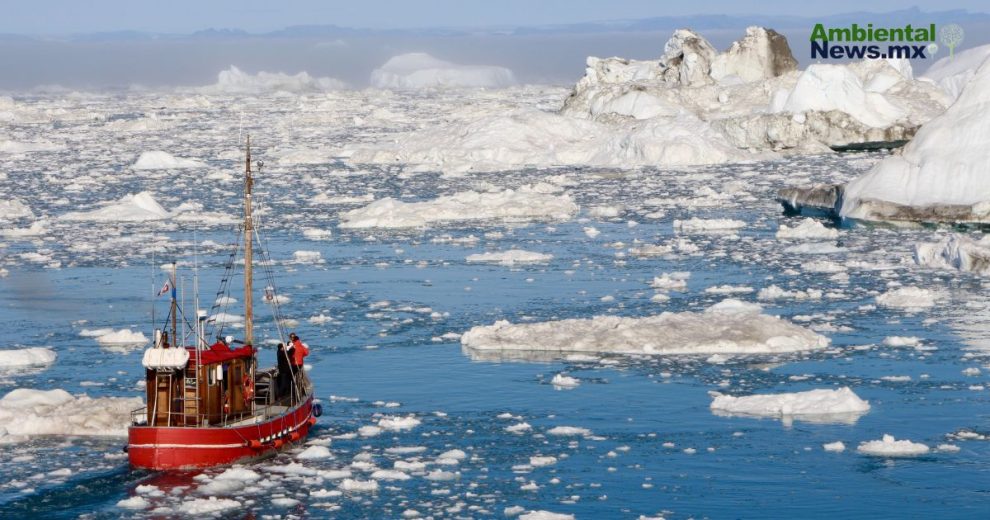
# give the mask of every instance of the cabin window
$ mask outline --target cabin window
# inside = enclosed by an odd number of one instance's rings
[[[217,382],[216,377],[216,371],[210,368],[209,367],[206,371],[208,376],[208,385],[211,386],[215,386]]]

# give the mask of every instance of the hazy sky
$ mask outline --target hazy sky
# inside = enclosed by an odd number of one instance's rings
[[[670,1],[648,0],[268,0],[3,0],[0,33],[56,35],[60,34],[128,30],[184,33],[206,28],[237,28],[255,32],[269,31],[292,25],[312,24],[372,28],[403,28],[557,24],[587,21],[699,14],[766,14],[810,16],[855,11],[886,11],[903,9],[911,6],[902,0],[880,0],[866,3],[861,0],[830,0],[826,2],[796,2],[792,0],[773,0],[742,2],[735,0]],[[933,4],[922,4],[925,10],[967,9],[984,12],[987,8],[986,0],[946,0]]]

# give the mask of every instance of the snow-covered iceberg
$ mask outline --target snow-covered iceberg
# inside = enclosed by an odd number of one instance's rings
[[[950,100],[933,82],[915,80],[907,60],[873,60],[841,65],[814,65],[800,72],[785,38],[771,29],[752,27],[724,53],[718,53],[698,34],[686,29],[677,30],[665,46],[665,54],[657,60],[641,61],[618,58],[588,58],[585,76],[579,81],[562,109],[563,114],[603,121],[661,118],[684,109],[722,133],[733,146],[746,149],[816,151],[870,143],[908,140],[919,125],[941,112]]]
[[[710,409],[717,415],[765,417],[780,418],[786,421],[794,419],[819,423],[853,423],[870,410],[870,406],[868,402],[859,398],[848,386],[834,390],[820,389],[801,392],[742,396],[738,397],[714,392]]]
[[[433,87],[474,87],[499,88],[514,85],[516,81],[511,70],[497,66],[475,65],[460,65],[438,59],[426,53],[409,53],[391,57],[386,63],[372,72],[370,82],[373,87],[387,89],[413,89]]]
[[[844,217],[867,220],[950,221],[990,222],[990,177],[987,170],[990,163],[990,84],[990,66],[984,61],[953,105],[942,114],[923,125],[901,154],[887,158],[865,174],[849,183],[845,188],[840,214]]]
[[[460,341],[467,351],[493,352],[603,353],[661,355],[740,354],[783,354],[824,348],[830,343],[826,337],[774,316],[762,314],[759,306],[735,300],[726,300],[701,312],[666,312],[659,315],[636,318],[610,316],[521,324],[515,324],[502,320],[490,326],[476,326],[463,334]]]
[[[567,194],[558,194],[560,188],[544,183],[496,192],[483,192],[467,191],[420,202],[404,202],[390,198],[383,198],[363,207],[341,213],[340,228],[412,228],[438,224],[458,222],[498,221],[505,222],[567,220],[576,214],[580,208]]]
[[[229,69],[221,71],[215,84],[199,88],[198,91],[207,94],[257,94],[265,92],[281,91],[295,93],[337,90],[346,88],[346,84],[340,80],[324,77],[313,77],[304,71],[294,75],[261,71],[253,75],[245,72],[232,65]]]

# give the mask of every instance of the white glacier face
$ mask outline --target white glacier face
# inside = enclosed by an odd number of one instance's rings
[[[990,116],[990,66],[983,63],[956,101],[942,114],[923,125],[901,154],[887,158],[864,175],[846,185],[841,212],[842,217],[872,220],[990,221],[990,177],[985,173],[990,160]]]
[[[409,53],[392,57],[384,64],[372,72],[370,82],[373,87],[387,89],[415,89],[435,87],[468,87],[501,88],[515,84],[516,80],[511,70],[504,67],[483,65],[460,65],[438,59],[426,53]]]

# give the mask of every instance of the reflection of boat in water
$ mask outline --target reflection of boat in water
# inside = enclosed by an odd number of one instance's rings
[[[320,404],[313,405],[313,386],[302,369],[280,377],[289,384],[278,385],[279,367],[258,371],[253,332],[253,245],[257,235],[252,213],[252,179],[249,139],[245,172],[243,240],[244,276],[244,320],[243,341],[221,340],[226,314],[219,311],[220,301],[229,302],[229,285],[239,247],[232,254],[219,292],[213,320],[208,320],[206,312],[197,311],[195,320],[190,320],[177,303],[175,269],[160,294],[171,291],[170,312],[165,321],[170,333],[156,329],[153,347],[144,352],[143,364],[146,369],[147,406],[134,412],[133,423],[129,430],[127,448],[131,466],[158,470],[213,466],[265,457],[305,437],[321,412]],[[284,337],[269,262],[262,262],[270,281],[265,295],[269,293],[279,337]],[[211,322],[219,340],[208,346],[206,327]],[[284,369],[293,370],[289,363],[280,363]],[[278,355],[286,356],[280,348]]]

